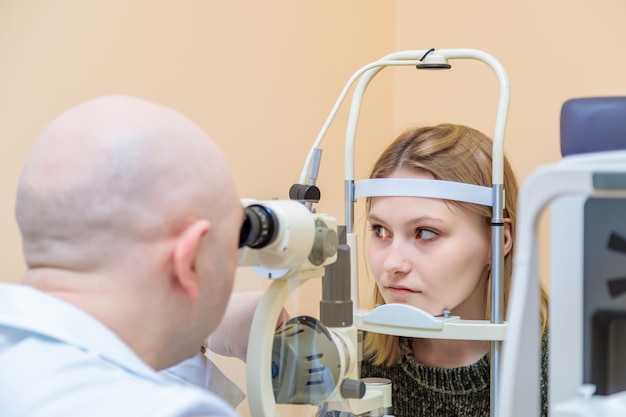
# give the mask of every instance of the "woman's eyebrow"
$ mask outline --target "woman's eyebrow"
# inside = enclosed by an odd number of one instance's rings
[[[417,217],[409,220],[407,223],[412,224],[416,224],[424,222],[439,222],[444,223],[445,221],[440,218],[434,217],[427,215]],[[371,223],[387,223],[382,219],[375,214],[370,213],[368,216],[368,221]]]
[[[383,221],[375,215],[370,213],[368,216],[368,221],[372,223],[378,223]]]

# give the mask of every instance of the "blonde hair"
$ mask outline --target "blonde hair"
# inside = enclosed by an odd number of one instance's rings
[[[492,187],[492,140],[478,130],[466,126],[446,123],[430,127],[412,127],[400,134],[380,155],[373,168],[370,178],[384,178],[401,168],[430,173],[436,179],[486,186]],[[367,333],[364,343],[364,355],[376,365],[385,364],[389,366],[396,363],[400,354],[399,337],[390,335]],[[516,218],[516,206],[518,195],[518,185],[511,166],[505,156],[504,163],[505,208],[503,217],[511,220],[511,236],[514,242]],[[462,202],[448,202],[476,214],[482,218],[486,233],[490,233],[492,212],[491,207]],[[503,295],[505,314],[510,291],[514,249],[514,245],[504,259]],[[541,292],[541,312],[542,334],[547,325],[548,295],[542,285]],[[487,285],[485,294],[487,303],[484,319],[491,319],[491,285]],[[372,307],[385,302],[377,286],[373,287]],[[365,211],[369,212],[371,201],[368,197]]]

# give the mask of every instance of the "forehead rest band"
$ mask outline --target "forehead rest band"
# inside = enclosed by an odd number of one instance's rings
[[[471,184],[448,181],[428,179],[406,178],[376,178],[372,179],[361,180],[355,183],[355,200],[364,197],[385,197],[392,196],[436,198],[476,204],[493,207],[492,188],[488,187]]]

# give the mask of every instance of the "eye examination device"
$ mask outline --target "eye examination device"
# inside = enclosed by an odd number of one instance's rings
[[[550,288],[548,397],[550,417],[601,417],[626,416],[626,247],[626,97],[588,97],[566,100],[561,111],[561,161],[538,169],[525,182],[520,195],[516,253],[508,313],[508,330],[501,370],[500,416],[537,416],[539,411],[539,324],[532,313],[538,311],[539,288],[538,219],[549,207],[550,235],[549,247],[550,259],[548,282]]]
[[[270,279],[281,278],[293,270],[308,270],[317,268],[333,262],[336,258],[337,246],[337,233],[336,220],[329,216],[312,214],[301,202],[290,200],[269,200],[265,201],[243,200],[245,217],[240,232],[238,266],[255,266],[255,271],[260,275]]]
[[[509,81],[503,66],[489,54],[475,49],[431,49],[394,52],[362,67],[348,80],[308,155],[298,182],[291,187],[289,200],[242,200],[246,215],[241,229],[239,266],[252,266],[259,275],[271,280],[255,314],[250,337],[255,347],[247,352],[247,394],[252,417],[279,417],[278,404],[302,404],[316,407],[315,417],[394,416],[390,381],[382,378],[360,378],[361,331],[410,337],[489,341],[491,345],[490,416],[540,416],[540,388],[539,279],[537,269],[537,217],[550,205],[552,234],[550,286],[552,294],[549,325],[549,414],[554,417],[626,415],[626,249],[626,228],[620,214],[626,212],[626,157],[625,127],[626,101],[584,102],[586,118],[563,106],[562,132],[585,132],[586,137],[576,139],[584,148],[602,125],[622,123],[613,133],[604,131],[601,136],[619,137],[624,144],[599,152],[561,143],[578,150],[565,152],[562,163],[536,171],[521,190],[511,293],[506,321],[503,306],[504,232],[503,144],[509,105]],[[496,76],[500,88],[493,138],[492,187],[436,180],[416,179],[370,179],[354,181],[354,145],[363,95],[371,80],[385,67],[412,67],[421,70],[450,69],[453,59],[477,60],[487,65]],[[491,320],[469,320],[448,314],[434,316],[418,308],[400,304],[385,304],[369,310],[359,306],[357,264],[357,238],[354,228],[354,205],[358,199],[379,196],[416,196],[461,201],[492,207]],[[322,140],[352,86],[353,90],[345,137],[345,225],[338,225],[335,217],[317,213],[313,207],[322,195],[315,185],[320,164]],[[322,277],[322,295],[319,318],[304,316],[295,317],[278,330],[274,328],[287,297],[306,280]],[[599,114],[614,117],[609,122]]]
[[[247,360],[248,401],[253,416],[279,416],[277,404],[309,404],[317,407],[316,416],[393,415],[390,381],[380,378],[359,379],[360,339],[362,330],[396,335],[445,339],[491,340],[492,376],[492,410],[496,405],[501,347],[506,331],[503,314],[501,281],[503,270],[503,141],[509,103],[509,84],[507,75],[500,63],[489,54],[473,49],[430,49],[395,52],[362,67],[347,82],[307,157],[300,179],[290,190],[290,200],[242,201],[247,210],[241,234],[239,266],[253,266],[258,274],[272,280],[254,316],[250,338],[255,344],[255,349],[249,349]],[[454,59],[480,60],[493,70],[499,82],[500,92],[493,139],[493,186],[489,187],[435,180],[409,179],[383,179],[354,181],[354,145],[358,118],[365,89],[376,74],[386,67],[412,67],[420,70],[449,69]],[[457,316],[434,316],[420,309],[400,304],[386,304],[372,310],[360,309],[358,297],[357,238],[354,229],[354,203],[360,198],[385,195],[428,197],[470,202],[489,206],[493,209],[492,320],[466,320]],[[312,206],[319,201],[320,193],[315,186],[321,155],[320,144],[348,92],[355,85],[345,138],[345,226],[338,226],[332,217],[315,213]],[[275,333],[274,327],[286,298],[305,280],[323,277],[319,319],[307,316],[295,317]]]

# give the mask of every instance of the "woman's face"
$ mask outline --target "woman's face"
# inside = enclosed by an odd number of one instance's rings
[[[401,303],[415,306],[435,316],[441,315],[445,308],[465,319],[485,319],[486,286],[491,256],[490,236],[479,216],[439,199],[412,197],[373,197],[368,218],[371,230],[371,237],[368,248],[370,266],[379,289],[386,303]],[[391,178],[413,178],[434,179],[430,174],[399,170]]]

